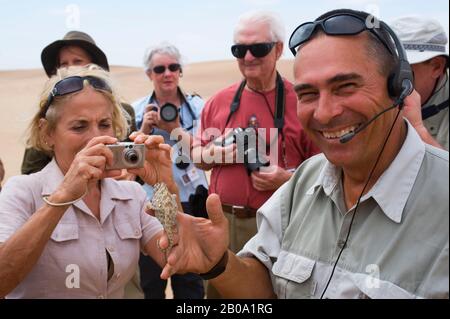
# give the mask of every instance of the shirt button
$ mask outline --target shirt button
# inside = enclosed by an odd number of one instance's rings
[[[98,297],[97,295],[97,299],[104,299],[104,296],[103,295],[99,295]]]
[[[114,248],[115,247],[111,246],[109,247],[109,251],[114,252]]]
[[[137,230],[135,230],[134,234],[137,235],[139,234],[139,231]]]
[[[117,279],[120,278],[120,277],[121,276],[119,272],[117,275],[116,273],[116,277]]]

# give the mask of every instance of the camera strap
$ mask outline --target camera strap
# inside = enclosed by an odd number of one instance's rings
[[[422,112],[422,119],[424,120],[429,118],[437,114],[441,111],[449,107],[449,99],[447,99],[447,100],[437,105],[434,104],[423,108],[421,112]]]
[[[276,86],[276,97],[275,104],[274,125],[278,130],[279,134],[284,135],[282,130],[284,125],[285,103],[285,87],[281,76],[277,71]],[[248,81],[243,80],[240,85],[234,97],[230,106],[230,110],[225,126],[226,128],[229,123],[234,113],[238,110],[243,91]]]
[[[283,80],[279,72],[277,72],[276,85],[275,111],[274,118],[274,125],[278,130],[278,135],[281,135],[282,149],[282,157],[286,169],[288,166],[286,152],[286,148],[285,137],[283,131],[284,124],[285,106],[285,88]],[[236,93],[230,106],[230,112],[227,119],[225,127],[226,128],[230,121],[232,116],[238,109],[240,105],[240,102],[243,91],[247,83],[246,80],[243,80],[240,85]],[[263,93],[254,91],[260,94],[265,98],[267,104],[268,103],[267,99]],[[269,109],[270,111],[270,105],[268,105]]]

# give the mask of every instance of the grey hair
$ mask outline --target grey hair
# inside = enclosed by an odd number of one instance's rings
[[[173,58],[181,65],[183,64],[181,55],[178,49],[173,45],[169,43],[165,42],[164,42],[160,44],[149,48],[146,51],[143,62],[144,64],[144,68],[146,72],[152,69],[153,65],[152,66],[152,61],[155,54],[160,54],[169,56]]]
[[[246,25],[260,23],[268,25],[270,32],[271,41],[284,43],[286,35],[286,31],[280,16],[273,12],[267,11],[251,11],[240,16],[238,20],[237,24],[234,30],[234,43],[236,43],[237,37],[240,32],[245,29]]]

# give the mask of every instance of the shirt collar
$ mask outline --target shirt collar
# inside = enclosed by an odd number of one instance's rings
[[[123,183],[128,183],[126,182],[119,182],[110,178],[106,178],[101,181],[101,203],[100,203],[102,210],[101,218],[103,222],[115,206],[115,201],[117,200],[124,201],[133,199],[133,197],[128,188],[128,190]],[[41,171],[43,184],[41,196],[47,196],[52,194],[65,178],[54,157],[51,162]],[[90,211],[84,201],[80,200],[72,204],[85,213]]]
[[[369,192],[361,198],[361,202],[371,197],[375,200],[388,218],[397,223],[401,222],[403,211],[422,164],[425,153],[425,145],[411,124],[405,119],[407,126],[407,136],[399,152],[391,164],[378,180]],[[313,194],[317,187],[321,186],[327,196],[330,196],[340,182],[341,174],[341,169],[326,161],[325,165],[322,169],[316,181],[308,191],[307,195]]]
[[[321,154],[325,159],[325,164],[322,169],[317,179],[311,188],[307,191],[306,195],[313,195],[317,187],[321,186],[327,196],[330,196],[333,191],[340,181],[341,171],[340,169],[327,160],[323,154]]]

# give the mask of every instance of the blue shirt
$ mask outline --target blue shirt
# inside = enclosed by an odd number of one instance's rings
[[[173,147],[175,151],[172,158],[173,162],[173,177],[178,186],[180,195],[180,202],[188,202],[191,194],[195,193],[196,188],[201,185],[208,189],[208,184],[205,173],[194,166],[194,165],[191,161],[186,169],[181,169],[176,166],[175,161],[179,150],[176,141],[170,139],[170,133],[155,127],[151,135],[160,135],[164,137],[165,142]],[[200,114],[204,106],[204,102],[199,96],[186,95],[181,105],[179,115],[182,128],[192,135],[195,135]],[[135,112],[137,129],[141,129],[145,109],[148,104],[155,104],[159,106],[153,95],[148,95],[138,100],[132,104]],[[191,173],[195,169],[197,178],[193,181],[187,183],[182,181],[184,176],[185,180],[188,173]],[[153,197],[153,187],[147,184],[144,184],[144,188],[147,193],[149,199]]]

